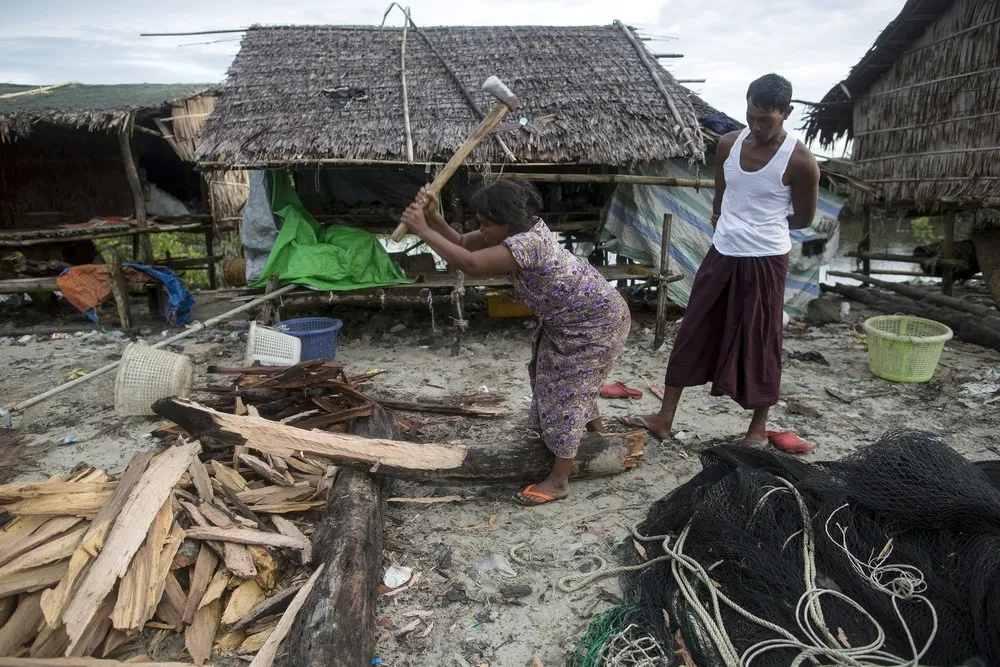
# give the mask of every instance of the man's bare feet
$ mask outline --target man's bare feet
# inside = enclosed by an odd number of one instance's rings
[[[671,428],[672,424],[659,414],[626,417],[622,419],[623,423],[638,428],[644,428],[662,440],[667,440],[671,438]]]

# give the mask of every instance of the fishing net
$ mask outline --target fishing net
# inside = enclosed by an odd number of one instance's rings
[[[971,463],[931,434],[906,431],[893,433],[839,461],[810,464],[780,453],[737,445],[722,445],[703,451],[701,472],[653,505],[621,550],[621,583],[630,605],[604,613],[581,641],[576,652],[591,661],[569,662],[574,667],[617,665],[614,639],[627,630],[632,637],[650,638],[663,649],[663,657],[649,665],[818,665],[1000,664],[1000,462]]]

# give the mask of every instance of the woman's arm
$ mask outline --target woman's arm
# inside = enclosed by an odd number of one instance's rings
[[[427,192],[427,186],[423,186],[417,197],[416,201],[424,206],[424,213],[429,227],[440,234],[444,238],[452,243],[457,244],[469,250],[479,250],[486,247],[486,242],[479,231],[462,234],[451,227],[439,212],[437,195]]]
[[[424,208],[416,202],[403,211],[402,221],[410,230],[422,239],[450,265],[472,276],[493,276],[516,270],[518,266],[508,248],[502,245],[473,250],[451,240],[435,229],[431,227],[426,218]]]

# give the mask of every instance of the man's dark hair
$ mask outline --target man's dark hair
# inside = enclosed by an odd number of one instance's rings
[[[784,111],[791,105],[792,85],[786,78],[774,73],[770,73],[759,78],[751,83],[747,92],[747,99],[752,105],[769,111],[774,110]]]
[[[509,180],[499,180],[480,187],[471,197],[470,206],[473,211],[486,217],[499,224],[509,225],[517,232],[527,231],[533,227],[535,218],[543,205],[541,195],[535,187],[528,183]]]

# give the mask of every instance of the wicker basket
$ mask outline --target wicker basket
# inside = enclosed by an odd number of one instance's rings
[[[863,324],[868,336],[868,354],[869,368],[874,375],[891,381],[917,383],[929,381],[933,376],[945,344],[953,335],[951,329],[940,323],[926,319],[902,315],[872,317]]]
[[[159,399],[173,396],[189,397],[193,379],[193,365],[187,357],[164,350],[152,348],[140,343],[132,343],[126,347],[119,367],[115,385],[115,409],[122,416],[153,415],[152,404]]]
[[[302,344],[299,338],[261,326],[255,322],[251,322],[247,340],[245,360],[246,365],[252,365],[256,362],[268,366],[289,366],[300,362]]]

